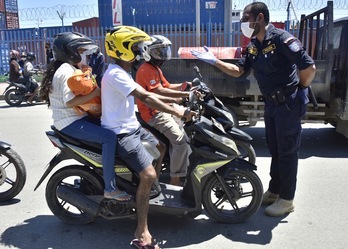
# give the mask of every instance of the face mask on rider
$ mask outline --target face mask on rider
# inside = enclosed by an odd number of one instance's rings
[[[80,53],[81,58],[81,62],[85,63],[86,65],[87,63],[87,51],[84,51],[81,55]]]

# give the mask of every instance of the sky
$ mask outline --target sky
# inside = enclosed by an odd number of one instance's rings
[[[98,0],[61,0],[57,1],[55,0],[17,0],[19,9],[33,9],[43,7],[53,7],[58,5],[73,6],[79,5],[98,6]],[[57,13],[57,19],[47,20],[23,21],[20,16],[20,28],[31,28],[41,26],[41,27],[54,26],[61,26],[62,22]],[[285,21],[287,16],[287,12],[285,11],[270,11],[271,21]],[[309,14],[317,10],[308,9],[310,10],[297,10],[296,13],[290,11],[290,19],[295,19],[295,14],[299,20],[302,13],[303,14]],[[63,18],[64,25],[70,25],[74,22],[82,20],[88,18],[79,18],[75,19],[71,18]],[[343,17],[347,15],[347,10],[334,10],[335,19]],[[97,9],[95,13],[98,13]]]
[[[18,9],[28,9],[46,7],[53,7],[59,5],[71,6],[80,5],[89,5],[89,6],[93,5],[97,6],[98,4],[98,0],[42,0],[17,0],[18,5]],[[20,28],[30,28],[40,26],[59,26],[63,23],[62,22],[57,13],[57,18],[52,20],[42,20],[42,22],[37,20],[35,21],[22,21],[20,20]],[[70,18],[65,18],[64,21],[64,25],[68,26],[72,24],[72,22],[80,21],[82,19],[88,19],[86,18],[80,18],[74,19]]]

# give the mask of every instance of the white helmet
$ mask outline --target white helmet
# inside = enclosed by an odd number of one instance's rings
[[[171,58],[171,45],[172,45],[171,41],[167,38],[161,35],[152,35],[151,37],[151,41],[148,41],[144,42],[142,50],[144,59],[149,62],[151,59],[160,60],[170,60]]]

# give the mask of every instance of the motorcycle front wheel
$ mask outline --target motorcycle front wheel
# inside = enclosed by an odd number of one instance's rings
[[[54,215],[64,222],[70,224],[87,224],[93,222],[95,217],[92,216],[86,213],[69,203],[57,197],[57,190],[60,185],[71,187],[87,196],[99,195],[103,195],[103,179],[95,172],[85,166],[76,165],[72,165],[62,168],[53,174],[49,180],[46,187],[46,199],[48,206]]]
[[[250,143],[243,141],[239,140],[235,140],[235,142],[240,153],[241,154],[240,157],[241,158],[245,160],[251,162],[249,163],[255,164],[256,162],[256,153],[253,147]]]
[[[225,223],[234,224],[243,222],[257,212],[261,204],[263,192],[262,184],[258,176],[253,171],[241,169],[236,169],[227,176],[221,177],[221,178],[224,183],[233,199],[229,199],[222,184],[219,180],[216,175],[212,175],[207,181],[204,187],[202,201],[205,210],[210,217],[221,223]]]
[[[11,148],[4,150],[6,149],[0,151],[0,201],[5,201],[9,200],[13,198],[20,193],[24,186],[26,181],[26,169],[23,161],[19,155],[12,149]]]
[[[24,94],[22,91],[17,88],[12,88],[7,91],[6,92],[4,98],[7,104],[11,106],[18,106],[23,102]]]

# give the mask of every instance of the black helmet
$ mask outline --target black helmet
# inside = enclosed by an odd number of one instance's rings
[[[98,47],[93,41],[93,40],[86,36],[80,33],[76,32],[64,32],[56,35],[53,44],[53,53],[54,59],[74,65],[81,61],[81,57],[78,51],[78,49],[82,48],[88,50],[92,50],[91,52],[97,51]]]
[[[28,61],[34,61],[36,57],[34,53],[32,52],[28,52],[26,57]]]

